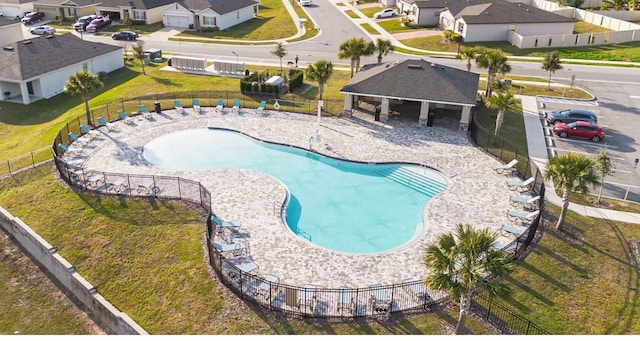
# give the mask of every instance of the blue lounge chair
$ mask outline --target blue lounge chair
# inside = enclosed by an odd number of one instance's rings
[[[315,311],[316,303],[316,295],[315,297],[317,287],[315,285],[305,284],[303,288],[298,300],[298,307],[303,314],[309,314],[313,315]]]
[[[521,190],[526,189],[528,185],[532,183],[535,179],[532,177],[529,178],[523,181],[508,181],[506,182],[507,186],[511,189]]]
[[[146,108],[144,104],[140,104],[139,107],[139,112],[147,119],[151,117],[151,112],[149,112]]]
[[[219,218],[215,216],[211,216],[211,221],[217,226],[218,232],[222,232],[224,228],[228,228],[231,232],[236,233],[238,232],[238,227],[240,227],[240,224],[237,224],[231,221],[226,221]]]
[[[61,143],[59,143],[58,146],[65,154],[70,154],[68,155],[77,154],[75,155],[84,153],[82,148],[72,147],[68,147],[65,145]]]
[[[267,275],[260,279],[258,284],[254,293],[255,296],[264,298],[266,301],[270,302],[272,298],[273,294],[277,294],[278,288],[279,278],[275,276],[271,275]]]
[[[491,244],[491,246],[497,249],[502,250],[508,252],[516,251],[517,243],[512,242],[508,244],[504,244],[503,242],[499,241],[495,241],[495,242]]]
[[[540,196],[528,197],[524,197],[513,195],[512,194],[509,198],[511,204],[516,206],[520,205],[527,208],[532,208],[536,202],[540,199]]]
[[[200,113],[202,112],[200,104],[198,99],[197,98],[193,98],[195,99],[192,99],[192,105],[194,112]]]
[[[514,227],[509,225],[503,224],[501,227],[501,233],[510,233],[518,237],[524,233],[525,229],[523,228]]]
[[[90,130],[86,125],[82,124],[79,126],[82,133],[86,135],[94,135],[99,134],[98,132],[94,130]]]
[[[237,114],[238,112],[239,114],[240,106],[240,98],[235,98],[234,102],[234,106],[232,108],[233,112]]]
[[[223,112],[224,106],[224,100],[222,99],[218,99],[217,105],[216,107],[216,111],[219,112]]]
[[[264,111],[266,107],[266,101],[261,101],[259,106],[256,110],[256,112],[264,112]]]
[[[133,122],[131,118],[125,114],[124,110],[118,110],[118,114],[121,120],[128,124]]]
[[[80,143],[84,145],[91,143],[91,140],[85,137],[78,137],[75,133],[71,132],[69,132],[68,135],[72,140],[72,141]]]
[[[105,127],[110,131],[112,130],[112,127],[113,125],[105,120],[104,118],[100,116],[97,119],[100,124]]]
[[[176,112],[181,114],[185,112],[183,107],[178,99],[175,99],[174,102],[174,107],[176,111]]]
[[[339,298],[337,304],[337,312],[343,317],[345,312],[351,317],[354,313],[354,306],[353,293],[353,289],[345,287],[341,287],[339,293]]]
[[[525,212],[513,210],[509,209],[507,212],[507,215],[509,219],[517,221],[531,221],[541,212],[538,210],[531,212]]]
[[[506,164],[502,164],[494,165],[493,168],[495,170],[499,173],[506,171],[512,172],[516,170],[515,167],[515,166],[518,162],[518,160],[517,159],[513,159],[513,160]]]
[[[211,243],[213,247],[217,250],[222,253],[230,252],[234,254],[235,255],[237,255],[242,254],[241,253],[244,248],[244,246],[240,243],[220,244],[212,240],[211,239]]]

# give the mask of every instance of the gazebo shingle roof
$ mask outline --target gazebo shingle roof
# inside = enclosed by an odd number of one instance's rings
[[[435,102],[466,105],[475,105],[477,101],[477,94],[479,78],[478,74],[429,62],[422,59],[411,59],[401,62],[394,62],[366,65],[339,91],[350,94],[418,101],[425,100],[431,102]]]

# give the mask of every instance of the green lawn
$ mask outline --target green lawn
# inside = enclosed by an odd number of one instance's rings
[[[574,26],[573,34],[588,33],[607,32],[611,32],[612,30],[596,25],[592,24],[582,21],[577,21]]]
[[[359,18],[359,14],[358,16],[353,10],[345,10],[347,11],[343,11],[351,18]]]
[[[259,16],[250,20],[221,31],[207,32],[198,32],[190,30],[185,31],[177,35],[177,37],[187,38],[192,37],[200,37],[222,39],[253,40],[264,40],[281,39],[289,37],[297,33],[297,29],[281,0],[262,0],[259,9]]]
[[[381,4],[380,3],[378,7],[376,7],[358,8],[359,11],[363,13],[366,17],[373,18],[373,16],[376,12],[380,11],[386,7]]]
[[[427,30],[428,28],[421,26],[408,26],[402,25],[400,19],[393,19],[389,20],[379,21],[378,24],[380,26],[390,33],[395,33],[412,32],[423,30]]]
[[[367,23],[360,24],[360,26],[365,29],[368,33],[373,34],[379,34],[379,32],[373,27],[369,24],[368,23]]]

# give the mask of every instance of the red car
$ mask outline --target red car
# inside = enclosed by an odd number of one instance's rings
[[[45,13],[41,12],[30,12],[25,15],[21,20],[22,23],[26,25],[30,25],[36,22],[41,21],[42,21],[45,16]]]
[[[564,123],[558,123],[554,126],[553,130],[555,134],[563,138],[568,137],[575,137],[579,138],[588,139],[594,142],[598,142],[604,139],[605,135],[603,130],[597,125],[584,121],[575,121],[575,122],[566,124]]]
[[[104,28],[110,27],[112,23],[111,19],[107,17],[100,17],[98,18],[93,20],[90,24],[86,26],[85,31],[92,33],[94,33]]]

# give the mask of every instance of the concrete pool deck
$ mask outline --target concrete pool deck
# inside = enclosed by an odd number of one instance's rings
[[[385,124],[373,121],[373,116],[362,114],[341,118],[323,117],[320,128],[321,141],[312,140],[316,130],[316,116],[270,111],[260,114],[250,109],[242,109],[238,115],[226,108],[224,113],[217,113],[215,108],[206,107],[201,115],[186,108],[184,115],[168,109],[148,120],[140,116],[133,117],[133,125],[115,121],[109,130],[105,127],[98,129],[100,138],[93,138],[84,167],[96,171],[136,174],[177,176],[201,182],[211,193],[213,213],[224,219],[239,222],[250,246],[250,253],[262,276],[271,275],[277,276],[281,283],[296,285],[313,284],[319,287],[336,288],[341,286],[364,287],[377,283],[383,285],[402,282],[406,278],[421,279],[428,273],[421,262],[424,247],[440,233],[453,230],[457,223],[468,223],[477,228],[487,228],[498,233],[500,242],[507,245],[511,240],[499,234],[501,224],[511,224],[507,218],[510,191],[504,182],[512,176],[497,173],[491,168],[497,161],[472,145],[465,132],[457,130],[457,121],[436,120],[434,127],[418,127],[416,122],[392,119]],[[427,165],[440,171],[449,179],[448,188],[425,204],[423,211],[425,227],[412,241],[397,249],[383,253],[362,255],[337,252],[317,247],[290,232],[281,218],[280,208],[286,197],[286,189],[278,180],[268,175],[249,170],[235,169],[196,171],[177,171],[151,165],[141,156],[144,145],[155,138],[175,131],[214,127],[237,130],[256,138],[313,149],[323,154],[353,160],[375,162],[413,162]]]

